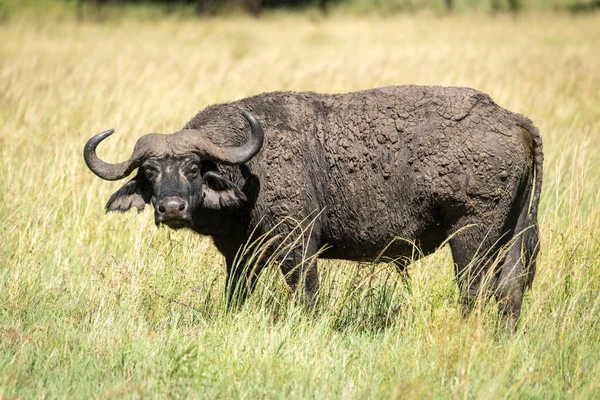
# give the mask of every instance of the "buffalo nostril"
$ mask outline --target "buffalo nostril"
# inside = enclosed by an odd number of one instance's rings
[[[158,213],[161,214],[163,218],[170,218],[172,217],[179,218],[187,208],[187,202],[179,197],[172,196],[165,198],[159,202],[157,209]]]

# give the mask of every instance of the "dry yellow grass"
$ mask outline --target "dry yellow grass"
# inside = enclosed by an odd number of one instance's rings
[[[575,17],[557,14],[526,14],[517,18],[474,15],[443,17],[415,15],[380,18],[293,16],[284,14],[256,20],[241,17],[207,20],[117,18],[96,24],[19,15],[0,25],[0,352],[0,397],[332,397],[597,397],[600,393],[600,208],[600,16]],[[546,157],[540,221],[543,249],[533,292],[526,299],[521,327],[516,334],[498,338],[493,328],[494,310],[490,305],[466,321],[461,320],[448,250],[415,263],[409,285],[383,270],[372,285],[357,285],[371,270],[340,262],[324,262],[324,300],[331,310],[313,318],[288,305],[282,278],[274,271],[263,277],[261,288],[239,314],[226,314],[220,292],[223,285],[223,261],[208,241],[188,233],[172,233],[154,228],[149,209],[139,215],[103,215],[103,204],[119,184],[100,181],[87,170],[81,156],[82,145],[93,134],[113,126],[117,133],[98,150],[103,158],[114,161],[128,157],[137,137],[147,132],[174,132],[205,105],[274,90],[306,90],[340,92],[394,84],[468,85],[488,93],[502,106],[531,117],[543,135]]]

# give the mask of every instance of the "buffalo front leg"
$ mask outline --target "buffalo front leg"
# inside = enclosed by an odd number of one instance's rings
[[[227,272],[224,292],[227,309],[233,309],[240,308],[255,288],[258,280],[258,276],[262,270],[264,266],[263,260],[250,260],[249,255],[242,253],[241,248],[247,239],[243,236],[234,234],[221,237],[213,237],[214,243],[219,251],[225,256]]]
[[[309,308],[314,308],[319,288],[319,282],[317,256],[318,250],[316,240],[309,239],[308,243],[297,245],[283,257],[280,266],[287,284],[294,294],[294,298]]]
[[[258,281],[258,277],[264,266],[261,263],[247,264],[243,258],[238,260],[235,256],[226,256],[227,270],[225,293],[226,305],[228,309],[236,309],[241,307],[245,302],[248,297],[254,290]]]

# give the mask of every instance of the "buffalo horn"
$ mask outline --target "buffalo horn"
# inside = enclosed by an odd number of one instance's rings
[[[108,163],[100,159],[96,153],[96,148],[99,143],[114,133],[114,129],[109,129],[94,136],[86,143],[83,154],[85,162],[90,170],[102,179],[109,180],[120,180],[130,175],[132,171],[140,166],[144,159],[151,155],[152,152],[153,136],[159,136],[154,134],[144,136],[139,139],[134,149],[132,156],[127,161],[114,164]]]
[[[264,132],[260,123],[253,114],[242,109],[242,114],[249,123],[251,130],[251,134],[249,140],[243,145],[239,147],[224,147],[218,146],[206,139],[204,135],[197,130],[193,129],[186,129],[174,134],[173,141],[174,146],[180,152],[191,151],[196,153],[203,159],[210,159],[223,164],[234,165],[242,164],[253,158],[260,150],[264,141]]]
[[[151,134],[143,136],[139,139],[129,160],[121,163],[111,164],[100,159],[96,154],[96,148],[99,143],[114,133],[113,129],[106,130],[92,137],[86,144],[84,148],[84,159],[89,169],[99,177],[106,180],[119,180],[126,177],[143,163],[146,158],[153,156],[161,156],[165,152],[184,153],[188,151],[192,151],[200,155],[204,159],[211,159],[218,162],[231,165],[243,164],[253,158],[260,150],[264,141],[264,131],[259,121],[249,111],[242,111],[242,115],[247,119],[251,129],[250,139],[243,145],[239,147],[229,148],[220,147],[205,139],[201,133],[194,129],[186,129],[170,135]]]

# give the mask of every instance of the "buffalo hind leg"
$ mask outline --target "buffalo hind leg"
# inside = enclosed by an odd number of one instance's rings
[[[499,310],[499,320],[509,329],[515,329],[519,320],[525,290],[532,285],[536,267],[536,260],[539,248],[539,237],[537,221],[529,215],[528,217],[526,207],[519,217],[510,246],[500,268],[496,289],[496,294]]]
[[[495,277],[488,272],[494,260],[498,237],[488,230],[481,226],[467,227],[455,234],[450,243],[455,269],[455,274],[459,288],[462,312],[464,317],[468,316],[472,310],[479,296],[490,297],[486,290],[487,289],[494,286],[494,282],[489,282]]]

